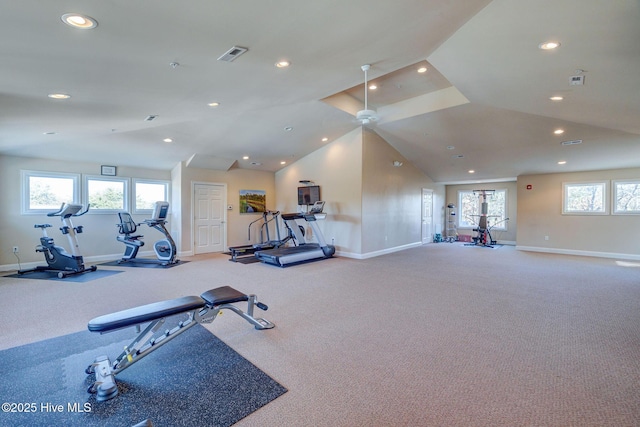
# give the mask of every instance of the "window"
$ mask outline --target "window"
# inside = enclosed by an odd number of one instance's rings
[[[563,214],[594,215],[601,215],[608,214],[608,207],[606,198],[607,182],[584,182],[580,183],[563,183]]]
[[[136,214],[145,211],[153,210],[155,202],[160,201],[169,201],[169,182],[165,181],[139,180],[134,180],[134,187],[135,209]]]
[[[460,190],[458,193],[458,204],[460,207],[458,215],[458,227],[463,229],[466,228],[474,228],[478,226],[483,199],[481,192]],[[495,190],[491,193],[487,192],[486,203],[487,201],[487,221],[488,227],[497,230],[507,230],[507,189],[501,189]]]
[[[26,171],[21,171],[22,179],[22,213],[41,213],[53,211],[59,209],[62,203],[79,203],[80,199],[79,184],[80,175],[65,173]]]
[[[116,178],[85,176],[85,199],[91,206],[90,212],[112,213],[116,211],[124,211],[128,210],[128,179],[124,178]]]
[[[614,181],[613,186],[613,206],[614,214],[640,214],[640,181],[636,180],[630,180],[626,181]]]

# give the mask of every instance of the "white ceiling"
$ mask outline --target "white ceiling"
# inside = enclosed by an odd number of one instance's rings
[[[91,2],[24,0],[3,2],[0,19],[0,155],[30,156],[169,170],[180,161],[211,168],[234,167],[275,171],[324,145],[323,136],[333,140],[357,127],[354,115],[362,106],[364,74],[360,66],[370,63],[369,79],[380,87],[369,93],[369,106],[377,109],[380,119],[373,129],[436,182],[453,182],[512,178],[522,174],[640,167],[640,2],[636,0],[465,0],[398,0],[390,3],[355,0],[286,1],[222,0],[116,0]],[[90,15],[100,23],[94,30],[79,30],[65,25],[59,18],[68,11]],[[216,60],[235,44],[249,50],[231,63]],[[555,51],[540,51],[538,44],[551,39],[562,43]],[[585,86],[569,86],[569,79],[584,69]],[[71,100],[52,100],[46,95],[55,92],[69,93]],[[293,64],[284,70],[273,65],[284,58]],[[582,139],[582,145],[562,146],[560,141]],[[548,97],[563,94],[565,101],[553,103]],[[430,68],[424,75],[415,72],[420,64]],[[552,134],[556,128],[566,129],[562,136]],[[214,100],[221,104],[215,109],[206,105]],[[158,115],[154,121],[144,121],[148,115]]]

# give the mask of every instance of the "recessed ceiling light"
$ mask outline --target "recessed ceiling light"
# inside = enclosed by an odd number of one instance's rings
[[[281,165],[285,165],[286,163],[286,161],[281,161],[280,163]]]
[[[243,156],[243,158],[242,156],[243,160],[248,160],[249,158],[249,156]]]
[[[290,66],[290,62],[288,61],[284,60],[276,63],[275,66],[278,68],[285,68],[289,66]]]
[[[48,94],[48,97],[54,99],[67,99],[71,98],[71,96],[67,94],[57,93],[51,93],[53,94]]]
[[[165,138],[164,140],[163,138],[163,142],[169,143],[174,141],[170,138]]]
[[[550,100],[555,101],[562,101],[564,98],[561,96],[553,96],[549,98]]]
[[[74,13],[68,13],[61,16],[61,20],[66,24],[75,28],[84,29],[91,29],[96,28],[98,24],[96,20],[88,16],[80,14]]]
[[[565,131],[562,129],[556,129],[555,131],[554,129],[554,134],[559,135],[563,134]]]
[[[377,85],[373,84],[372,83],[369,87],[370,90],[374,90],[377,89]]]
[[[209,107],[218,107],[220,105],[219,102],[211,102],[207,104]]]
[[[471,174],[475,173],[475,170],[470,170],[467,172]]]
[[[425,73],[427,71],[427,67],[423,67],[425,66],[418,68],[417,71],[419,73]]]
[[[559,165],[563,165],[567,163],[566,161],[559,161],[557,162]]]
[[[551,41],[547,41],[549,42],[544,42],[539,44],[538,47],[543,50],[552,50],[557,48],[561,45],[560,44],[559,42]]]
[[[327,142],[328,140],[328,138],[326,137],[324,137],[320,140],[323,142]]]

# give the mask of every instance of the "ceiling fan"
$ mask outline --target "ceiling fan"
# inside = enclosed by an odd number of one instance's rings
[[[361,68],[364,72],[365,76],[364,91],[364,110],[357,111],[356,117],[357,121],[364,125],[369,125],[378,120],[377,112],[374,110],[368,109],[368,89],[367,72],[370,68],[370,64],[364,64]]]

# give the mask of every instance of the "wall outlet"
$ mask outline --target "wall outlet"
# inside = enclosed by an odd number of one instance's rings
[[[12,250],[14,254],[15,253],[19,253],[19,247],[17,246],[13,246]]]

